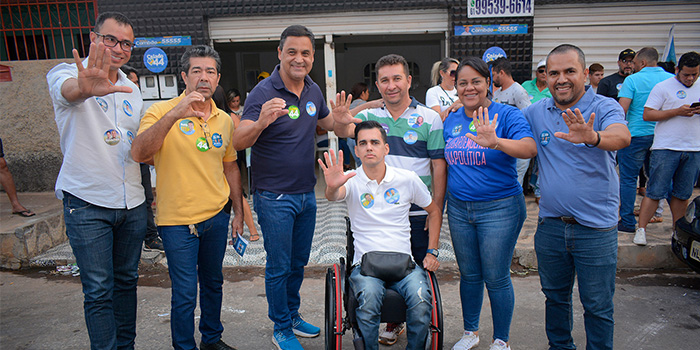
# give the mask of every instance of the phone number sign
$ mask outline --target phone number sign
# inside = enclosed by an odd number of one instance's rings
[[[139,37],[135,38],[135,47],[139,48],[144,47],[158,47],[181,46],[192,46],[191,36],[166,36],[164,37]]]
[[[533,16],[534,0],[468,0],[468,4],[467,13],[469,18],[507,17],[526,16]]]

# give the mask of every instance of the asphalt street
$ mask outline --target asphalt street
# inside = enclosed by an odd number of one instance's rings
[[[700,275],[686,270],[665,273],[623,272],[618,274],[615,302],[615,349],[664,349],[697,350],[700,343]],[[89,343],[83,315],[81,286],[78,277],[55,275],[49,267],[42,269],[21,270],[16,272],[0,271],[0,349],[89,349]],[[225,329],[222,339],[239,349],[274,349],[271,342],[272,324],[267,317],[263,273],[263,269],[258,267],[226,267],[222,316]],[[141,265],[136,349],[170,349],[169,307],[170,287],[166,269],[159,265]],[[541,292],[538,275],[532,273],[524,277],[514,277],[516,305],[511,331],[511,345],[514,350],[528,349],[543,350],[548,348],[544,328],[544,297]],[[454,263],[444,263],[438,276],[442,292],[445,323],[445,349],[449,349],[460,338],[462,327],[457,270]],[[324,266],[307,268],[307,276],[302,287],[302,313],[307,320],[322,327],[324,314]],[[481,344],[477,349],[488,349],[492,332],[489,300],[485,297],[481,320]],[[585,349],[585,338],[582,309],[575,293],[574,338],[579,349]],[[323,332],[320,337],[300,340],[305,349],[324,349]],[[397,345],[380,349],[403,349],[407,339],[403,334]],[[344,336],[344,349],[352,349],[350,333]]]

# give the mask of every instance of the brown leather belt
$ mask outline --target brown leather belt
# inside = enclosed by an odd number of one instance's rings
[[[566,216],[562,216],[557,218],[567,224],[579,224],[574,217]]]

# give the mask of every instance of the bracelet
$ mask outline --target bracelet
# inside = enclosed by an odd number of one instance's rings
[[[491,149],[496,150],[497,150],[499,146],[500,140],[500,138],[497,139],[497,144]]]
[[[599,145],[601,141],[601,137],[599,132],[597,131],[596,130],[597,137],[597,141],[596,143],[592,145],[586,144],[585,145],[590,148],[594,148],[598,146]]]

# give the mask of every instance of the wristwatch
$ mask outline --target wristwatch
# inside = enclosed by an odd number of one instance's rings
[[[437,258],[439,255],[439,250],[437,249],[427,249],[427,253],[434,255]]]

